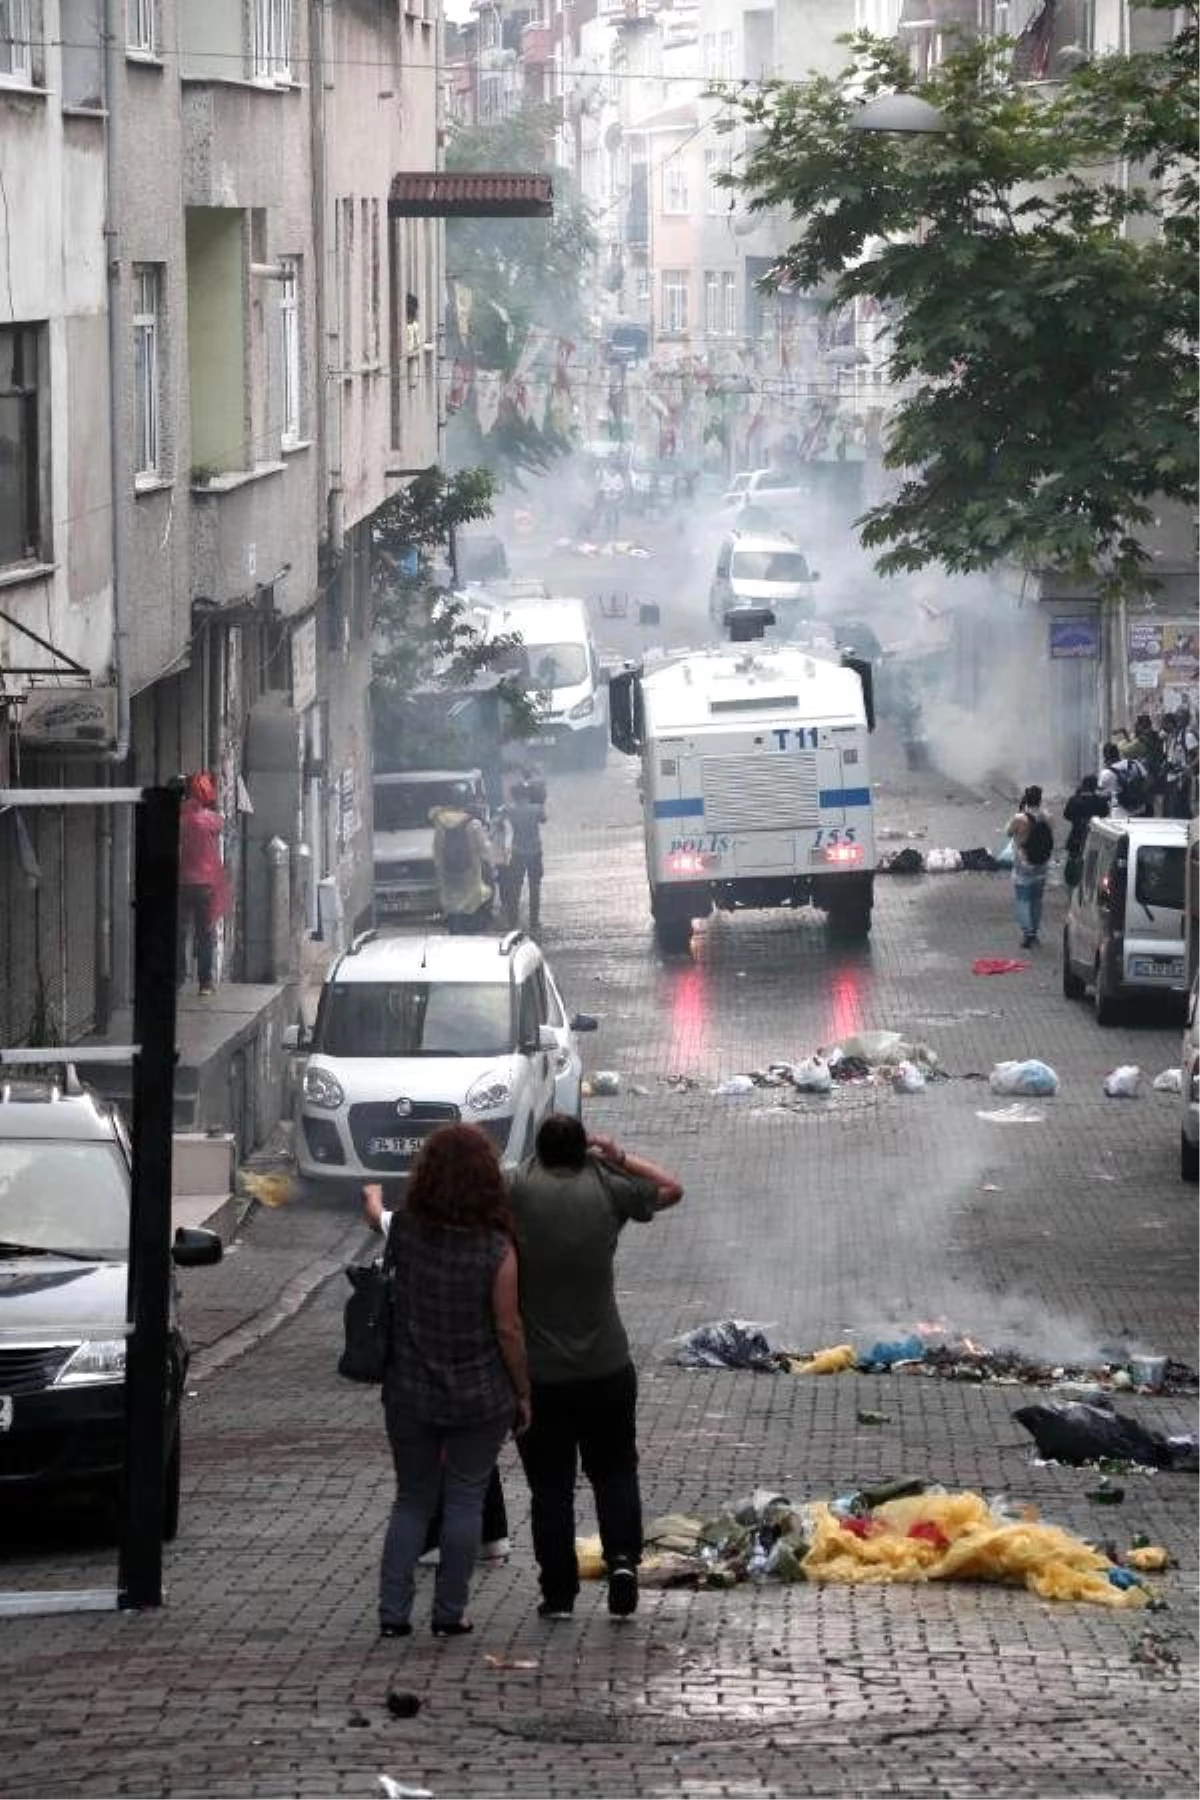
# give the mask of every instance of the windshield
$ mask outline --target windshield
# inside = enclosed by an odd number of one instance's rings
[[[315,1049],[333,1057],[424,1057],[447,1056],[482,1057],[508,1055],[514,1046],[510,987],[507,983],[474,984],[460,983],[398,982],[383,984],[355,983],[333,984],[324,990],[317,1027]]]
[[[1183,846],[1143,845],[1137,851],[1135,895],[1138,902],[1153,909],[1159,907],[1182,911],[1184,907],[1185,855]]]
[[[795,551],[742,550],[734,552],[731,575],[732,580],[786,583],[794,584],[808,582],[809,575],[806,559],[802,553]]]
[[[549,645],[527,645],[526,650],[531,680],[536,687],[554,690],[577,685],[587,680],[588,666],[586,649],[583,644],[569,642]]]
[[[461,804],[473,794],[472,786],[464,781],[385,784],[376,782],[373,793],[373,828],[378,832],[412,829],[430,824],[429,813],[432,808],[445,805]]]
[[[29,1248],[124,1261],[129,1249],[129,1175],[122,1155],[115,1144],[102,1142],[18,1141],[0,1141],[0,1241]]]

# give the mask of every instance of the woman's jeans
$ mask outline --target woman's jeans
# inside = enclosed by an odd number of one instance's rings
[[[389,1433],[396,1474],[396,1493],[383,1548],[379,1615],[385,1624],[409,1623],[413,1603],[415,1565],[424,1548],[427,1526],[442,1494],[444,1509],[432,1612],[434,1625],[460,1622],[467,1606],[470,1580],[478,1552],[484,1495],[510,1422],[505,1419],[453,1430],[393,1417],[389,1419]]]

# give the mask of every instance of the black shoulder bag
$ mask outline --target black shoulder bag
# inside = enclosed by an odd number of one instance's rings
[[[344,1307],[344,1347],[337,1365],[339,1374],[350,1380],[375,1384],[382,1383],[391,1343],[393,1306],[391,1276],[393,1266],[390,1229],[386,1236],[382,1256],[367,1264],[350,1264],[344,1270],[353,1290]]]

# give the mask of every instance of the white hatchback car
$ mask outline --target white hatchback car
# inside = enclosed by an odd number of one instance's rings
[[[596,1028],[594,1017],[569,1016],[540,948],[525,935],[385,937],[369,931],[332,965],[324,983],[310,1042],[294,1027],[285,1042],[308,1053],[296,1107],[295,1152],[300,1173],[308,1179],[359,1186],[366,1181],[405,1179],[425,1140],[440,1124],[473,1122],[488,1132],[508,1170],[531,1153],[537,1129],[550,1111],[580,1113],[582,1068],[574,1034]]]

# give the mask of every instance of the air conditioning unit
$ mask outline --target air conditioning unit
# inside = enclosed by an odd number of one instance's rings
[[[29,691],[20,710],[20,732],[23,744],[30,749],[47,748],[93,754],[115,743],[117,705],[115,687],[90,688],[37,688]]]

